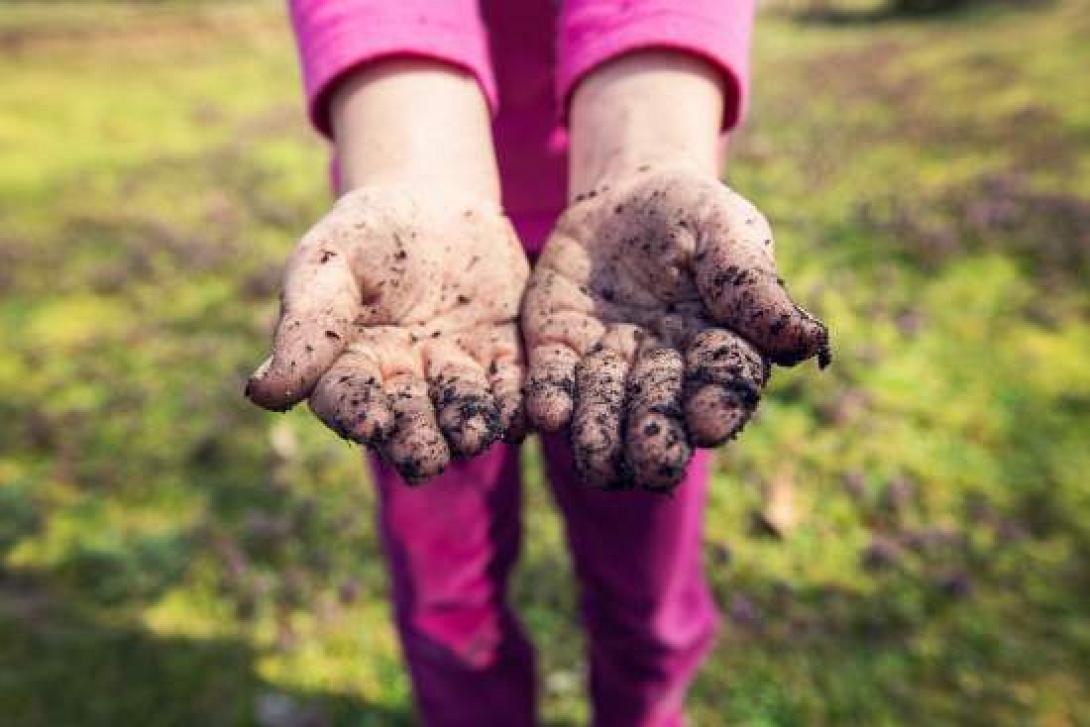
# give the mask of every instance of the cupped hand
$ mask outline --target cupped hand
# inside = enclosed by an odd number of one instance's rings
[[[709,175],[680,168],[642,167],[626,175],[615,175],[576,199],[561,218],[531,276],[520,315],[530,363],[525,405],[532,425],[545,432],[569,428],[576,466],[587,483],[603,487],[634,486],[669,490],[681,479],[694,447],[714,447],[735,436],[751,415],[769,375],[769,362],[790,366],[816,355],[822,367],[830,361],[826,326],[792,302],[774,266],[772,233],[765,218],[753,205]]]
[[[341,436],[377,449],[408,481],[418,482],[440,473],[452,457],[475,455],[500,437],[517,441],[525,430],[521,394],[524,367],[517,327],[518,306],[528,277],[528,263],[510,224],[493,202],[468,199],[425,199],[409,190],[365,187],[346,194],[302,239],[288,262],[281,297],[281,312],[271,355],[250,378],[245,393],[254,403],[271,410],[286,410],[306,397],[317,416]]]

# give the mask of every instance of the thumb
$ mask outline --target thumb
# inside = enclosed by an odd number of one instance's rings
[[[704,249],[698,251],[694,263],[695,282],[705,305],[715,320],[745,337],[763,354],[777,364],[791,366],[816,355],[822,368],[831,361],[827,328],[823,323],[796,304],[789,295],[777,273],[772,253],[772,234],[765,217],[750,203],[729,190],[732,200],[712,221],[704,240]]]
[[[281,314],[274,337],[272,355],[253,373],[246,386],[245,395],[256,404],[271,410],[286,410],[309,395],[320,377],[340,355],[346,346],[349,329],[358,306],[359,294],[357,285],[343,253],[320,244],[309,248],[301,248],[290,260],[285,275],[281,299]]]

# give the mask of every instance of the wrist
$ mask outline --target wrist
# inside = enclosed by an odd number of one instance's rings
[[[687,168],[697,173],[716,175],[720,167],[719,135],[724,103],[721,77],[714,67],[695,56],[681,52],[656,50],[628,54],[605,64],[588,75],[577,87],[572,97],[570,113],[571,144],[569,178],[569,192],[572,197],[593,188],[603,179],[631,174],[643,167]]]
[[[471,196],[499,202],[500,194],[498,171],[492,142],[489,112],[484,94],[472,76],[450,65],[422,59],[390,59],[368,64],[342,81],[331,97],[330,112],[343,192],[363,186],[405,187],[439,195]]]

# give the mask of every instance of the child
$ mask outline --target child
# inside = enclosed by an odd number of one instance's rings
[[[690,446],[714,446],[733,436],[749,417],[772,362],[790,364],[826,350],[825,329],[787,299],[771,260],[771,234],[757,209],[719,184],[719,135],[737,123],[745,95],[752,0],[485,0],[479,9],[475,0],[292,0],[312,122],[333,141],[342,199],[303,239],[288,264],[274,353],[249,382],[248,395],[260,405],[281,410],[305,398],[329,427],[380,452],[370,460],[381,497],[378,521],[392,577],[396,617],[420,712],[428,725],[530,725],[536,713],[532,650],[505,598],[520,539],[520,475],[517,443],[528,425],[542,431],[549,478],[565,521],[589,639],[591,692],[597,725],[680,725],[686,688],[712,643],[718,618],[701,570],[702,517],[708,482],[708,456]],[[672,498],[656,497],[645,489],[675,490]]]

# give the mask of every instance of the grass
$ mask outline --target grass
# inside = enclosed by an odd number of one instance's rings
[[[779,371],[758,421],[720,459],[707,524],[709,574],[727,617],[724,633],[690,700],[693,724],[1085,724],[1090,710],[1090,308],[1090,86],[1080,82],[1090,64],[1090,17],[1078,0],[1023,9],[982,5],[939,21],[832,22],[769,11],[758,22],[753,108],[736,141],[727,179],[763,207],[776,226],[780,262],[798,297],[832,324],[838,358],[830,371]],[[327,434],[303,411],[275,417],[246,406],[239,395],[244,376],[260,356],[272,321],[279,264],[295,237],[328,205],[325,152],[303,122],[295,62],[281,7],[264,4],[46,5],[17,4],[0,15],[0,327],[0,712],[11,725],[302,724],[386,725],[411,722],[410,691],[388,619],[383,570],[371,521],[375,500],[353,450]],[[527,543],[514,598],[541,651],[544,717],[551,724],[585,723],[582,646],[563,541],[532,447],[527,447]]]

